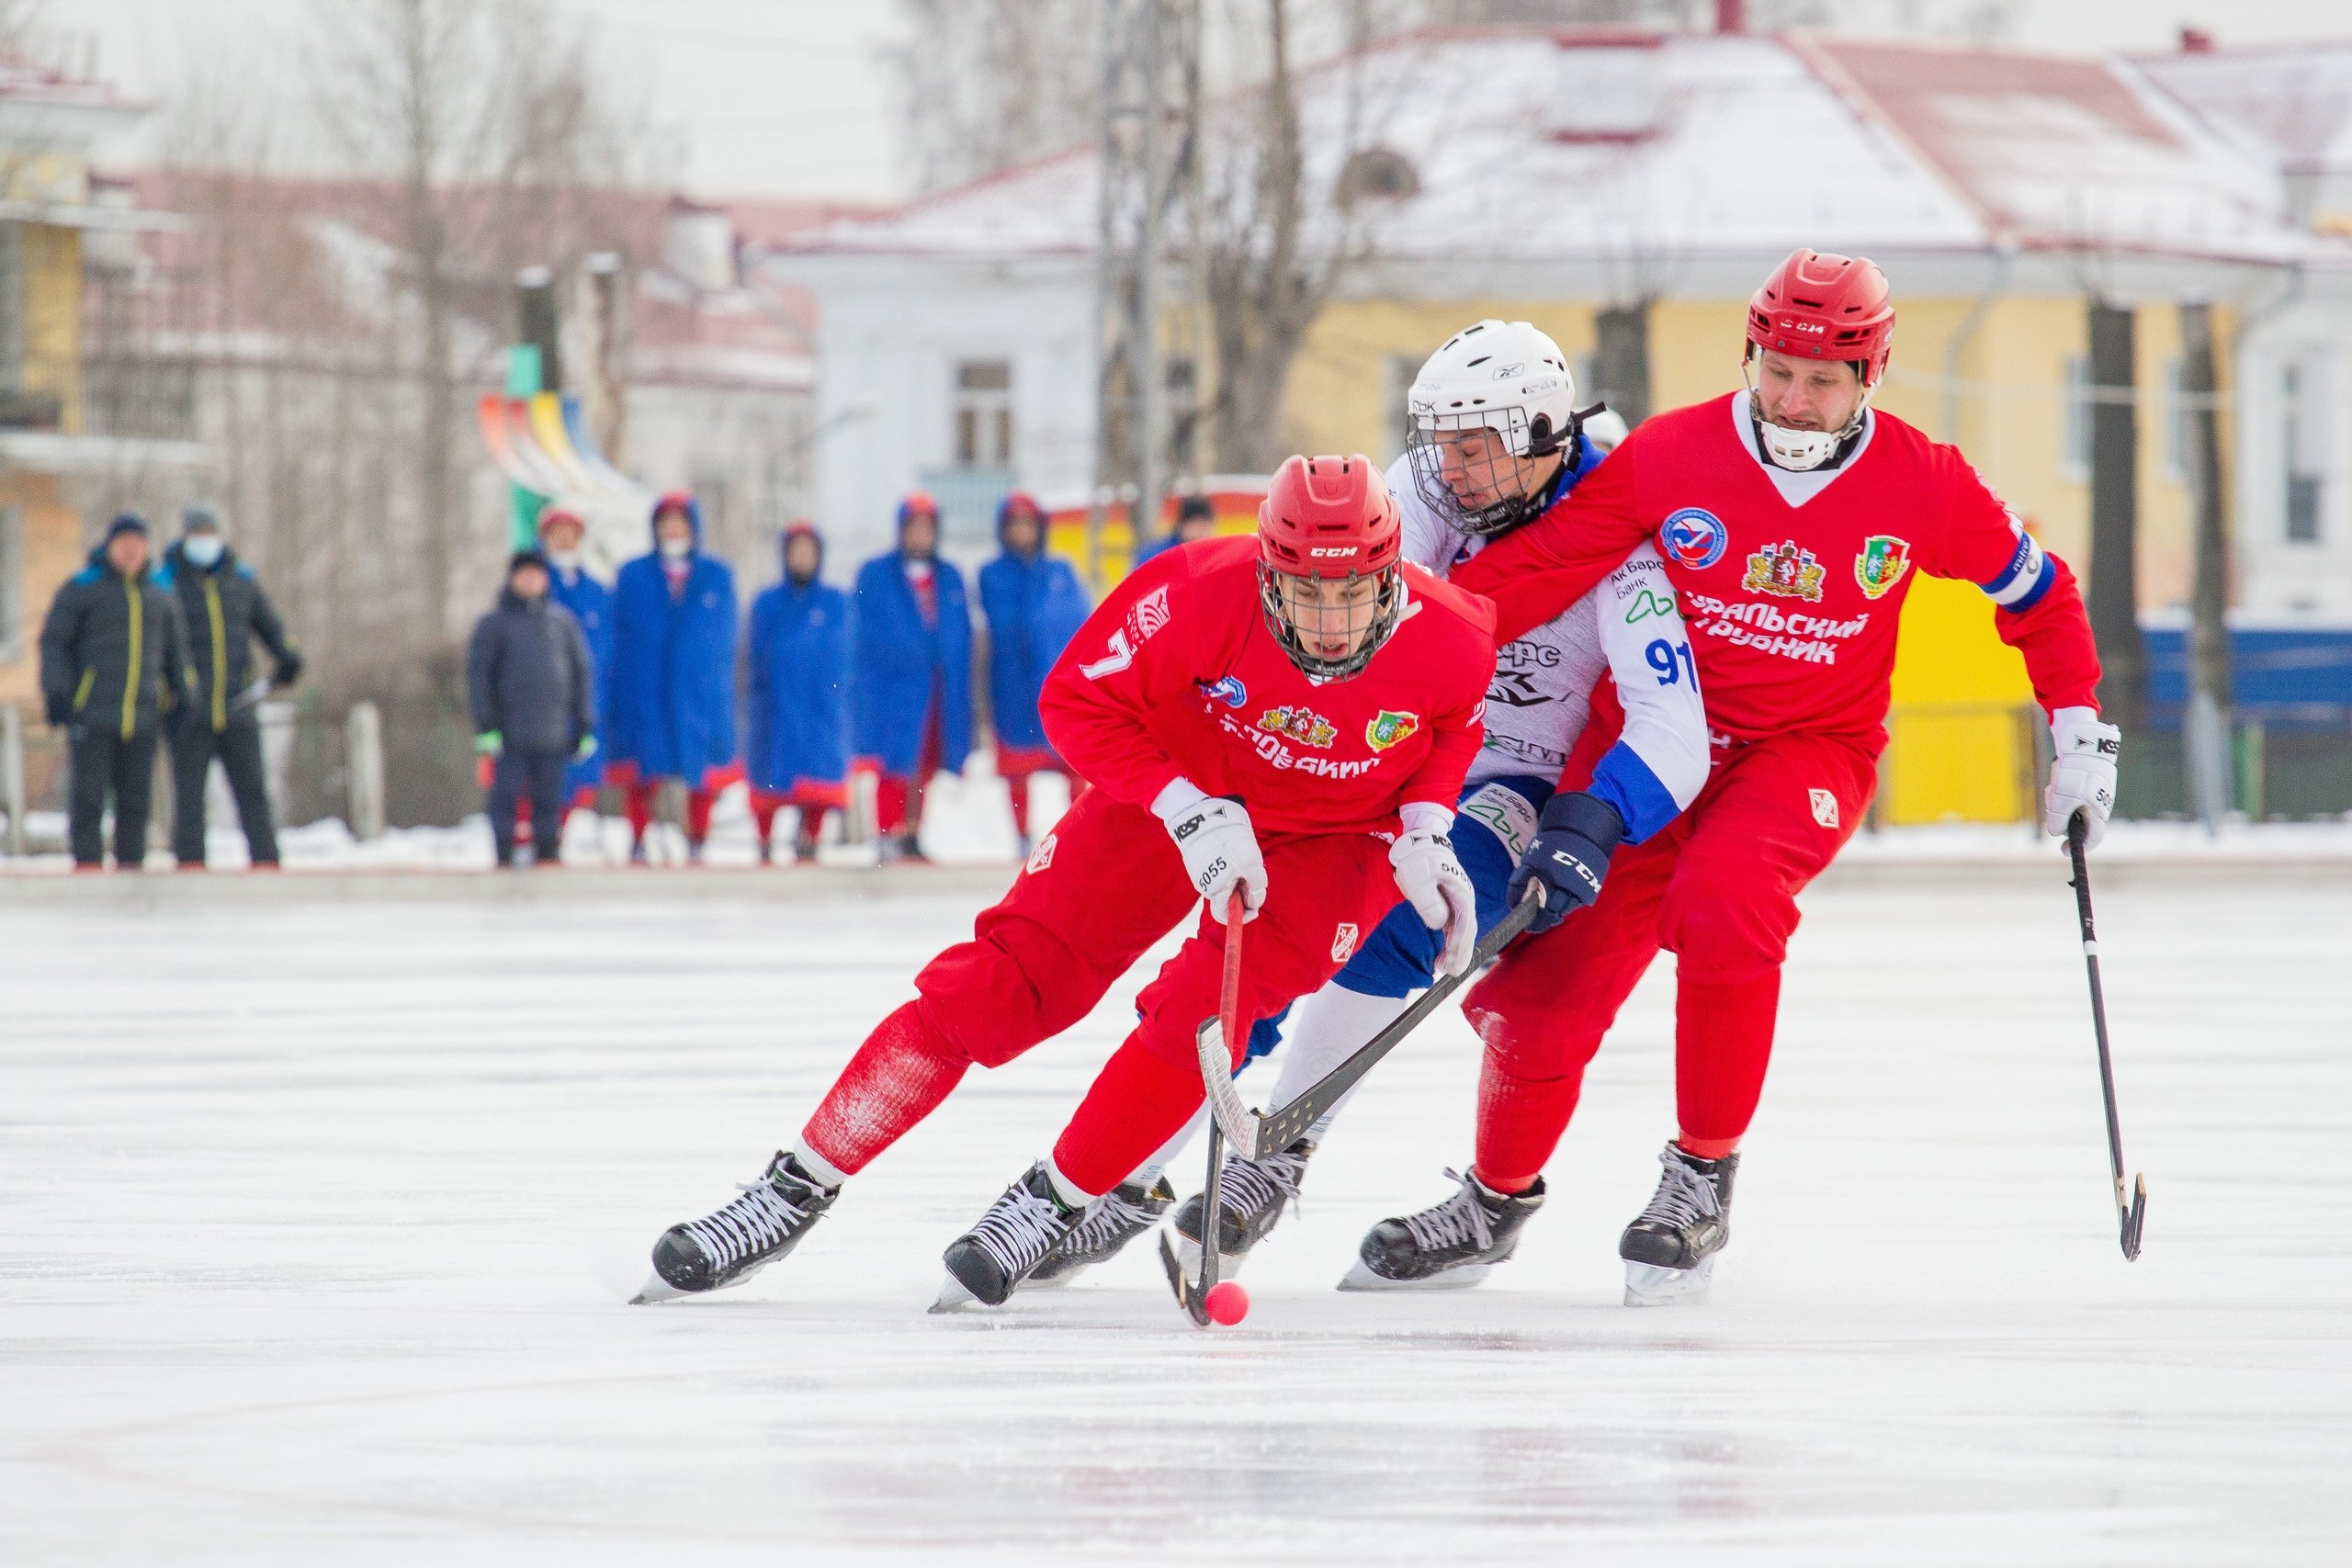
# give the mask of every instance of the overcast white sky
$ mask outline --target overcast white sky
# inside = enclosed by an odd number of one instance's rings
[[[894,0],[553,0],[603,31],[608,59],[642,76],[655,119],[673,139],[688,187],[702,195],[799,195],[888,200],[908,194],[908,173],[898,152],[894,76],[884,53],[899,35]],[[263,95],[299,93],[297,41],[342,0],[52,0],[48,19],[57,27],[96,35],[101,73],[138,97],[159,98],[185,79],[189,59],[232,60]],[[2225,45],[2352,35],[2352,0],[2018,0],[2009,45],[2067,51],[2168,48],[2184,24],[2206,28]],[[115,150],[119,162],[141,155],[135,142]]]

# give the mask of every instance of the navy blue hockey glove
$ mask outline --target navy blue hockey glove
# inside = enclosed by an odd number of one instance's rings
[[[1509,887],[1510,903],[1516,908],[1531,880],[1542,883],[1544,906],[1528,928],[1532,933],[1556,927],[1572,910],[1591,906],[1599,897],[1611,854],[1626,835],[1623,821],[1613,806],[1586,792],[1565,792],[1553,795],[1541,813],[1537,836],[1515,868]]]
[[[292,686],[300,678],[305,666],[303,658],[298,649],[289,649],[284,657],[277,661],[270,682],[273,689],[283,689]]]
[[[45,699],[45,716],[50,726],[53,728],[65,728],[71,724],[73,717],[73,708],[70,699],[62,695],[51,694]]]

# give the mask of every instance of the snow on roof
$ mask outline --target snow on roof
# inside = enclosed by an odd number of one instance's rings
[[[1859,96],[1863,111],[1882,117],[1983,213],[1988,226],[2030,245],[2118,247],[2252,259],[2278,259],[2302,251],[2306,239],[2286,217],[2284,192],[2275,170],[2219,136],[2120,62],[1972,50],[1809,39],[1794,46],[1820,60],[1825,79]]]
[[[2003,53],[1773,37],[1481,28],[1412,33],[1301,75],[1299,96],[1312,181],[1329,187],[1345,151],[1372,140],[1351,127],[1378,126],[1378,143],[1411,164],[1418,188],[1382,201],[1368,237],[1382,260],[1554,259],[1641,266],[1691,254],[1809,245],[1853,251],[1983,249],[2004,238],[2038,246],[2099,245],[2267,261],[2297,253],[2310,241],[2286,220],[2278,174],[2118,63]],[[835,222],[781,247],[785,254],[1000,257],[1088,254],[1096,243],[1099,170],[1094,148],[1082,145],[922,199],[884,217]]]
[[[2130,65],[2205,118],[2256,141],[2289,173],[2352,172],[2352,40],[2271,48],[2190,52],[2132,58]]]

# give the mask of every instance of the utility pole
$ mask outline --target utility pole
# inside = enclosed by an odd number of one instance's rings
[[[1114,495],[1129,494],[1127,513],[1137,547],[1157,529],[1168,485],[1168,374],[1161,355],[1161,330],[1168,299],[1166,217],[1186,172],[1196,165],[1189,123],[1197,95],[1182,88],[1197,72],[1200,0],[1102,0],[1102,155],[1099,226],[1096,497],[1091,513],[1090,565],[1100,584],[1103,573],[1100,530]]]
[[[2193,300],[2179,307],[2183,353],[2181,392],[2187,423],[2187,462],[2194,509],[2194,541],[2189,649],[2190,704],[2185,725],[2189,804],[2211,835],[2231,807],[2230,716],[2233,705],[2231,653],[2226,625],[2229,564],[2225,490],[2218,428],[2216,352],[2211,309],[2207,303]]]

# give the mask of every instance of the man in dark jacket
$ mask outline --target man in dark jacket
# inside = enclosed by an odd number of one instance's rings
[[[40,639],[40,680],[49,723],[70,730],[69,838],[77,868],[95,870],[104,865],[102,821],[109,792],[115,800],[115,856],[119,868],[136,869],[143,865],[157,734],[164,716],[190,699],[192,677],[184,630],[172,598],[147,579],[149,536],[144,521],[128,513],[116,518],[85,566],[61,588],[49,611]]]
[[[217,755],[225,771],[254,867],[275,868],[280,860],[266,792],[257,709],[266,689],[283,689],[299,678],[303,660],[252,569],[230,549],[219,516],[209,507],[189,506],[182,512],[182,536],[168,550],[153,582],[175,598],[188,640],[194,675],[193,700],[175,716],[167,731],[175,784],[174,847],[181,870],[202,870],[206,860],[206,787],[211,761]],[[253,678],[252,643],[257,638],[269,652],[274,664],[266,683]]]
[[[970,748],[972,633],[964,581],[955,565],[938,558],[939,511],[932,496],[917,491],[900,503],[898,514],[899,548],[864,563],[855,584],[853,700],[855,754],[878,775],[876,817],[885,858],[919,860],[918,838],[925,786],[938,770],[961,773]]]
[[[581,626],[569,612],[549,601],[549,565],[537,550],[514,555],[497,606],[476,624],[468,649],[468,682],[478,750],[493,761],[488,809],[500,866],[514,864],[517,801],[527,792],[535,824],[550,825],[535,847],[535,864],[548,868],[557,865],[565,769],[595,752],[594,667]]]
[[[1069,775],[1069,769],[1049,746],[1039,713],[1039,697],[1046,676],[1092,607],[1069,562],[1046,553],[1044,514],[1033,496],[1014,491],[999,506],[997,529],[1003,554],[979,569],[978,590],[988,626],[988,674],[997,771],[1008,786],[1013,820],[1024,861],[1033,846],[1028,810],[1030,779],[1043,770]]]

